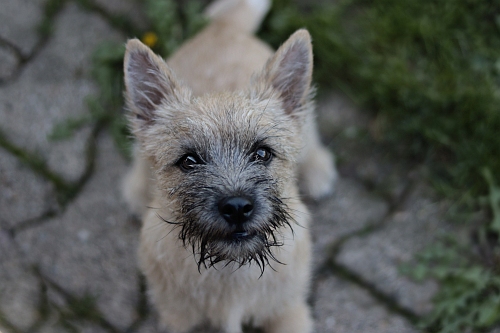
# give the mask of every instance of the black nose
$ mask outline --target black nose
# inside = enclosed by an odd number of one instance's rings
[[[220,213],[228,223],[233,224],[241,224],[245,222],[249,219],[253,212],[253,203],[248,199],[244,197],[228,197],[223,199],[219,202],[218,207]]]

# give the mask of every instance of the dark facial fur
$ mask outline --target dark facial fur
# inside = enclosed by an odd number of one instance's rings
[[[249,188],[241,188],[235,192],[254,197],[256,213],[241,227],[249,235],[241,238],[235,235],[239,231],[237,226],[228,224],[220,215],[216,205],[227,195],[219,184],[200,184],[199,180],[213,178],[206,166],[200,166],[200,170],[192,171],[186,182],[172,191],[172,195],[181,198],[180,208],[174,213],[177,217],[174,223],[180,227],[178,235],[183,242],[185,246],[190,245],[197,258],[199,269],[202,265],[208,268],[221,261],[229,263],[235,262],[240,266],[254,261],[262,270],[269,262],[269,258],[276,260],[270,251],[271,247],[283,245],[279,234],[279,229],[285,226],[290,226],[291,217],[287,210],[286,204],[280,199],[275,190],[272,178],[265,175],[253,176],[246,180],[245,185]]]
[[[255,262],[263,271],[270,259],[276,261],[270,249],[283,244],[282,230],[289,227],[293,220],[286,203],[288,199],[281,196],[286,181],[294,181],[293,172],[286,170],[290,169],[289,152],[282,145],[289,140],[289,131],[284,128],[290,120],[281,125],[279,121],[261,117],[245,117],[238,114],[237,106],[232,105],[220,116],[225,119],[222,123],[212,118],[201,117],[195,122],[178,119],[176,123],[177,137],[169,143],[171,150],[167,154],[173,156],[157,177],[168,202],[174,203],[169,206],[173,211],[174,220],[168,222],[177,226],[179,239],[187,246],[191,247],[199,266],[210,267],[219,262],[235,263],[239,266]],[[241,225],[230,224],[222,217],[218,207],[219,202],[225,198],[233,196],[242,196],[250,199],[253,204],[253,213],[249,220]],[[268,161],[261,161],[256,154],[262,146],[272,154]],[[186,156],[190,156],[188,160],[189,169],[182,162],[186,160]]]

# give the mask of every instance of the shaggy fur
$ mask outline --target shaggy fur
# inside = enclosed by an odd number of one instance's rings
[[[312,49],[309,34],[304,30],[297,31],[275,53],[250,34],[258,25],[269,5],[266,0],[218,0],[206,11],[213,22],[180,49],[166,63],[138,40],[129,40],[124,62],[126,91],[131,127],[137,140],[133,167],[124,184],[124,195],[132,210],[144,217],[139,254],[141,267],[148,281],[150,295],[159,312],[162,324],[173,332],[187,332],[197,325],[207,323],[228,333],[241,333],[243,323],[253,323],[271,333],[312,332],[312,322],[306,302],[310,276],[309,214],[299,198],[298,177],[302,192],[314,198],[329,194],[336,176],[332,156],[319,142],[313,118],[313,104],[311,98]],[[248,203],[248,219],[234,223],[225,215],[223,203],[229,198],[241,198]]]

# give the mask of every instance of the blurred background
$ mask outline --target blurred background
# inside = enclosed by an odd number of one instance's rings
[[[375,0],[300,1],[275,0],[257,35],[276,49],[295,29],[307,27],[313,38],[319,126],[323,140],[336,155],[341,177],[335,195],[322,201],[308,203],[314,218],[315,272],[311,301],[319,332],[500,332],[500,1],[494,0]],[[207,1],[143,0],[0,0],[0,331],[5,332],[156,332],[156,315],[147,302],[143,278],[137,270],[135,256],[140,222],[127,215],[118,187],[129,162],[131,140],[124,116],[122,66],[125,40],[136,36],[165,58],[208,23],[202,13]]]

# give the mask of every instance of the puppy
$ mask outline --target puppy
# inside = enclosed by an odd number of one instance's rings
[[[311,333],[313,325],[306,299],[309,288],[311,267],[310,218],[307,209],[300,199],[299,191],[313,198],[323,197],[331,191],[336,175],[332,155],[320,144],[314,121],[311,83],[312,65],[312,50],[309,32],[298,30],[275,52],[252,35],[270,6],[267,0],[218,0],[207,9],[211,22],[203,31],[182,46],[166,63],[138,40],[130,40],[127,44],[124,65],[127,103],[130,110],[130,124],[137,141],[133,166],[124,183],[124,195],[131,209],[143,217],[139,255],[141,268],[147,279],[150,297],[158,310],[161,322],[169,331],[183,333],[205,324],[229,333],[241,333],[243,324],[250,323],[272,333]]]

